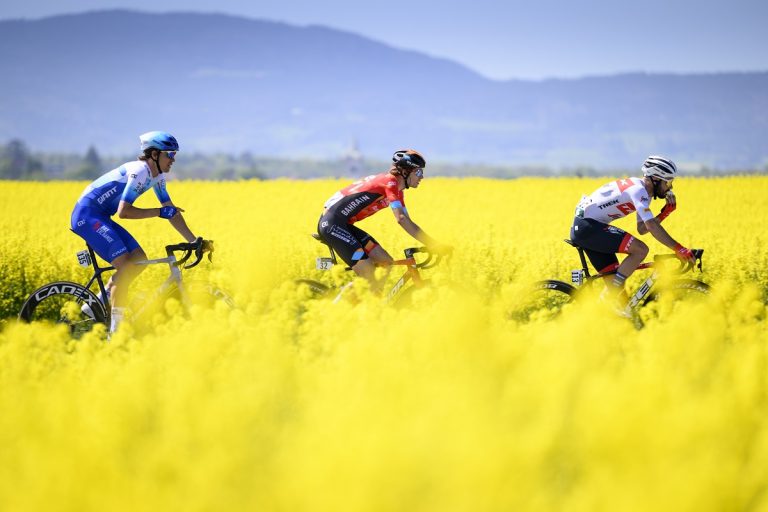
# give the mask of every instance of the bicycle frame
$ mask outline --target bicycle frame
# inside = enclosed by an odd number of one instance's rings
[[[167,263],[169,267],[170,275],[155,291],[152,295],[152,299],[162,295],[175,285],[179,290],[183,304],[189,304],[188,294],[183,285],[181,265],[190,255],[185,256],[180,262],[172,251],[180,246],[176,246],[166,246],[167,257],[163,258],[143,260],[135,262],[136,265],[150,265]],[[101,301],[107,312],[110,308],[102,275],[106,272],[117,270],[114,266],[102,267],[98,265],[96,257],[92,247],[87,244],[87,249],[77,253],[79,264],[84,267],[90,266],[94,269],[94,273],[85,286],[86,289],[90,289],[94,282],[98,283]],[[139,315],[143,313],[147,306],[143,306],[133,313]],[[149,300],[144,303],[149,304],[153,300]]]
[[[406,285],[411,280],[416,288],[423,285],[423,280],[418,269],[430,268],[438,264],[441,258],[440,254],[436,256],[426,248],[422,247],[412,247],[404,250],[405,259],[395,260],[387,266],[390,268],[396,265],[402,265],[407,267],[405,272],[394,284],[385,297],[385,302],[392,302],[397,295]],[[332,247],[323,240],[316,234],[312,234],[313,238],[320,242],[328,248],[330,252],[330,257],[320,257],[316,258],[316,269],[325,271],[331,269],[333,265],[337,264],[337,260],[335,252]],[[415,256],[418,253],[427,253],[427,259],[420,263],[416,261]],[[344,286],[337,296],[335,301],[339,300],[344,290]],[[345,270],[350,271],[352,267],[346,267]]]
[[[636,270],[640,270],[653,268],[653,273],[630,295],[626,310],[629,311],[635,310],[648,296],[659,278],[658,262],[661,260],[675,258],[675,255],[656,255],[653,262],[645,262],[640,264]],[[609,270],[605,272],[590,275],[586,259],[584,248],[575,245],[571,240],[566,239],[565,242],[575,247],[578,251],[582,268],[571,271],[571,278],[573,286],[578,288],[586,283],[615,274],[617,271],[618,263]],[[703,253],[703,249],[695,249],[693,251],[696,258],[698,270],[702,269],[701,257]],[[692,268],[694,264],[688,264],[682,263],[680,269],[681,273],[686,272]]]
[[[168,263],[171,275],[166,280],[157,287],[149,299],[144,301],[143,305],[132,313],[137,316],[141,316],[149,305],[153,303],[155,298],[162,296],[166,292],[174,285],[178,288],[181,295],[182,302],[186,305],[190,302],[187,292],[182,283],[182,275],[180,267],[174,254],[170,251],[168,251],[170,254],[166,258],[152,259],[135,262],[138,265],[150,265]]]
[[[99,297],[107,312],[111,308],[107,299],[107,293],[102,276],[103,273],[116,270],[116,268],[112,266],[104,267],[99,267],[93,248],[89,245],[87,245],[87,249],[77,253],[79,264],[83,267],[92,266],[95,272],[84,287],[89,290],[94,282],[97,281],[100,294]]]
[[[423,282],[418,269],[420,268],[417,263],[414,256],[415,253],[420,252],[418,248],[409,248],[404,250],[405,258],[406,259],[394,261],[391,265],[406,265],[407,267],[405,272],[393,286],[386,296],[386,300],[387,302],[391,301],[409,280],[413,280],[414,286],[421,286]]]

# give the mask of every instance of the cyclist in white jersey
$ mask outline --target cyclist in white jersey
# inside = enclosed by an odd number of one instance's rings
[[[71,229],[89,244],[99,256],[117,269],[106,286],[112,304],[110,332],[114,332],[123,317],[128,287],[144,267],[134,263],[148,258],[134,238],[111,218],[115,214],[122,219],[140,219],[157,217],[168,219],[173,227],[189,242],[194,242],[196,238],[187,225],[182,215],[183,210],[173,204],[166,190],[165,173],[170,172],[179,146],[175,138],[167,132],[155,131],[140,135],[142,154],[137,161],[129,162],[105,174],[90,184],[81,195],[71,215]],[[139,196],[151,187],[161,204],[160,208],[139,208],[132,205]]]
[[[609,224],[615,220],[636,212],[638,232],[642,235],[650,232],[658,241],[674,251],[680,260],[693,261],[694,257],[691,251],[675,241],[661,225],[662,221],[676,209],[676,199],[672,190],[672,182],[677,172],[676,166],[670,159],[659,156],[649,156],[642,166],[643,178],[634,177],[616,180],[606,184],[588,196],[584,196],[577,206],[570,236],[574,244],[584,249],[596,270],[601,273],[617,270],[613,277],[606,278],[610,288],[617,294],[623,294],[625,280],[633,273],[648,254],[648,246],[628,233]],[[654,216],[650,208],[652,198],[666,199],[666,203],[658,216]],[[624,253],[628,256],[619,264],[615,253]]]

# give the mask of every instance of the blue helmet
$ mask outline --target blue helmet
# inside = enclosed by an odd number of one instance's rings
[[[143,151],[150,149],[155,149],[163,151],[179,151],[179,145],[177,141],[170,133],[162,131],[152,131],[140,135],[141,149]]]

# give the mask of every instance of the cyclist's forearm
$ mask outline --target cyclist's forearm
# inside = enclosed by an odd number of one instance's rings
[[[662,244],[671,249],[675,250],[677,243],[667,232],[661,225],[658,219],[654,218],[646,222],[645,224],[649,231],[654,237],[658,241]]]
[[[158,217],[160,213],[160,208],[139,208],[125,202],[121,202],[118,208],[117,213],[118,217],[122,219],[144,219]]]
[[[189,242],[194,242],[196,238],[187,225],[181,213],[177,213],[174,217],[168,220],[174,228]]]
[[[431,246],[436,245],[436,241],[429,236],[417,225],[408,217],[405,217],[400,220],[400,224],[407,233],[420,242],[426,246]]]

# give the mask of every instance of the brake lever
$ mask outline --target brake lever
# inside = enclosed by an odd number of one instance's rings
[[[195,255],[195,259],[192,263],[185,266],[184,269],[190,269],[198,265],[202,259],[203,253],[203,241],[202,237],[198,237],[194,243],[190,244],[190,256],[193,249]]]
[[[174,266],[178,267],[183,265],[190,257],[192,253],[192,252],[191,248],[187,248],[183,249],[185,253],[182,258],[174,263]],[[189,268],[187,267],[182,267],[185,268]]]
[[[693,252],[695,256],[696,260],[695,266],[697,267],[700,272],[703,272],[702,266],[703,262],[703,254],[704,250],[702,249],[694,249]]]

